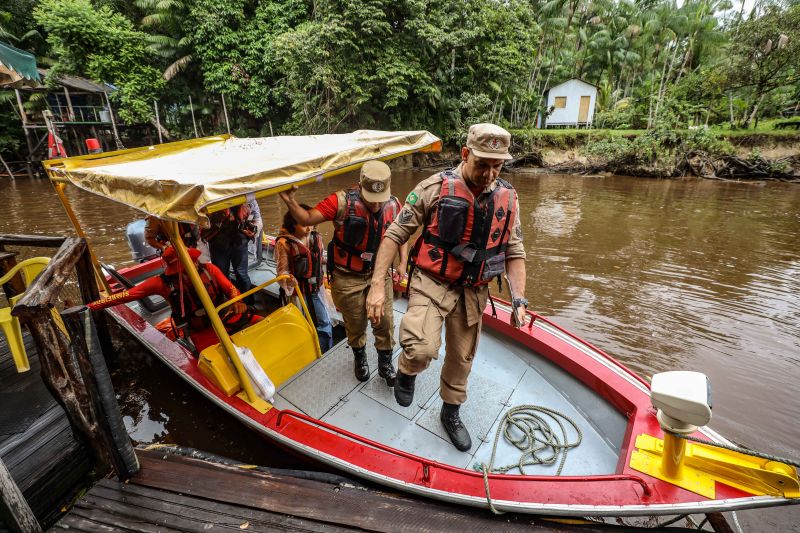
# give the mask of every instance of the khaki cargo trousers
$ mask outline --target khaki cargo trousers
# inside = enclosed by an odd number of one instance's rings
[[[475,288],[455,287],[434,278],[417,268],[414,272],[409,293],[408,310],[401,322],[399,337],[403,351],[399,359],[399,370],[405,375],[416,375],[427,369],[432,359],[437,359],[441,345],[441,330],[445,326],[445,359],[440,376],[440,396],[444,402],[459,405],[467,400],[467,383],[476,351],[481,330],[482,316],[488,297],[488,285]]]
[[[363,348],[366,344],[366,331],[368,320],[366,306],[366,300],[370,287],[372,273],[361,274],[345,272],[337,268],[333,273],[331,292],[334,303],[341,312],[343,319],[349,346],[353,348]],[[386,299],[384,309],[384,315],[377,325],[371,325],[375,338],[375,347],[379,350],[392,350],[395,344],[393,336],[393,287],[391,278],[387,273],[385,283],[385,289]]]

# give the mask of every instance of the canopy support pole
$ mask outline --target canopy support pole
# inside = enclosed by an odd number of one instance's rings
[[[63,206],[79,237],[84,239],[89,242],[88,238],[83,230],[77,217],[73,210],[64,192],[66,185],[65,183],[54,183],[54,186]],[[104,289],[109,296],[112,292],[108,283],[102,271],[98,261],[91,246],[88,246],[89,253],[98,285]]]
[[[170,240],[177,252],[180,260],[205,310],[213,328],[219,339],[221,345],[234,365],[249,402],[255,403],[258,399],[248,375],[241,362],[233,344],[200,277],[181,237],[177,222],[168,221],[167,226]]]

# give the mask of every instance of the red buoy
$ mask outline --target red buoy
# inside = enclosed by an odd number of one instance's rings
[[[94,138],[86,138],[85,141],[86,147],[89,153],[93,154],[97,153],[101,153],[103,151],[98,140]]]

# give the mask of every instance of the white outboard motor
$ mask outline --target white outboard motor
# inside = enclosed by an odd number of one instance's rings
[[[126,228],[126,236],[130,250],[134,259],[139,262],[145,262],[158,256],[158,251],[154,248],[146,243],[144,237],[144,233],[146,222],[143,218],[130,223]]]

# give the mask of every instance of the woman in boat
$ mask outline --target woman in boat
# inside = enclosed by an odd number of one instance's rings
[[[172,310],[171,316],[156,327],[172,339],[186,344],[187,338],[191,343],[190,347],[197,355],[207,347],[219,342],[200,300],[173,247],[168,246],[161,257],[164,264],[164,273],[147,279],[130,289],[124,290],[88,304],[89,309],[98,310],[140,299],[147,296],[159,295],[166,299]],[[198,262],[201,252],[195,248],[187,249],[214,305],[218,306],[224,302],[241,294],[227,277],[213,264]],[[251,308],[240,300],[224,309],[221,318],[228,332],[234,333],[262,319]]]
[[[366,350],[367,326],[366,298],[374,265],[374,255],[387,229],[401,208],[399,202],[391,193],[391,169],[382,161],[368,161],[361,168],[359,183],[347,189],[332,193],[311,209],[302,208],[295,198],[297,187],[279,193],[294,218],[303,225],[312,226],[328,221],[334,222],[334,237],[328,248],[328,274],[331,278],[332,297],[342,316],[349,344],[354,354],[354,375],[358,381],[368,381],[370,373]],[[388,277],[385,284],[385,310],[380,319],[371,322],[378,359],[378,372],[390,387],[395,385],[396,374],[392,363],[393,349],[395,344],[392,307],[393,283]],[[404,245],[399,247],[400,271],[405,271],[408,247]]]
[[[298,223],[288,210],[283,217],[283,224],[275,243],[275,257],[278,275],[289,274],[297,281],[309,311],[315,324],[322,353],[331,349],[333,341],[331,320],[321,294],[323,246],[321,238],[313,226],[305,226]],[[289,281],[280,281],[281,289],[287,297],[291,297],[294,289],[294,284]],[[306,210],[311,209],[309,205],[299,204]]]

